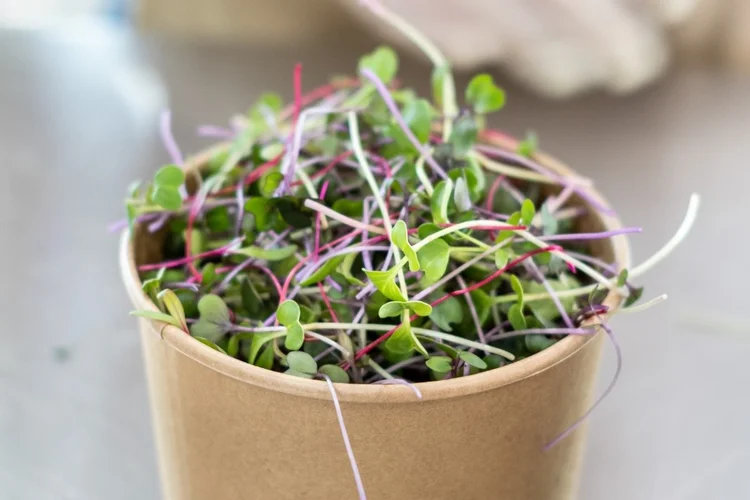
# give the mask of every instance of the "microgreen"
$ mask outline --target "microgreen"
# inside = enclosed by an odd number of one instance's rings
[[[505,105],[505,94],[503,90],[496,86],[491,76],[487,74],[481,74],[474,77],[470,82],[466,89],[466,100],[473,108],[476,113],[483,114],[499,110]]]
[[[437,48],[403,19],[376,2],[366,2],[373,13],[402,32],[434,63],[429,97],[397,83],[398,56],[384,45],[361,57],[356,68],[359,79],[335,80],[302,96],[300,65],[293,72],[294,101],[286,106],[277,94],[262,94],[234,126],[218,135],[230,140],[199,172],[189,170],[171,134],[168,112],[162,118],[162,135],[173,162],[157,169],[150,183],[138,184],[127,193],[126,221],[137,238],[150,238],[137,225],[159,233],[163,261],[139,263],[143,292],[156,307],[131,314],[178,327],[214,350],[259,367],[310,379],[344,383],[395,377],[408,383],[461,377],[496,368],[549,347],[593,314],[606,318],[612,311],[602,303],[608,294],[621,294],[625,308],[639,300],[643,290],[630,283],[670,253],[684,238],[695,219],[699,200],[694,196],[678,233],[644,264],[617,273],[614,263],[600,261],[588,241],[637,232],[634,227],[588,234],[576,231],[582,213],[612,213],[584,189],[583,179],[557,173],[539,163],[537,135],[531,133],[523,140],[495,140],[506,135],[485,128],[486,114],[503,109],[506,94],[487,73],[473,77],[464,91],[465,106],[459,110],[451,67]],[[186,178],[197,181],[197,192],[187,193]],[[630,310],[638,311],[664,299],[660,297]],[[421,356],[402,369],[399,364],[417,353]],[[502,335],[518,335],[518,342],[504,340]]]

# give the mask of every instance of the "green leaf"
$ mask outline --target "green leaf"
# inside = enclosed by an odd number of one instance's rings
[[[467,184],[463,177],[458,177],[455,184],[453,200],[459,212],[465,212],[471,209],[472,203]]]
[[[428,141],[431,129],[432,113],[431,105],[425,99],[416,99],[408,101],[402,112],[404,120],[412,131],[420,143],[424,143]]]
[[[306,279],[300,283],[300,286],[307,287],[322,281],[328,276],[333,273],[346,257],[346,255],[339,255],[326,261]]]
[[[453,187],[453,182],[449,179],[441,181],[435,186],[431,197],[430,204],[433,220],[435,224],[444,224],[449,222],[447,213]]]
[[[286,326],[290,326],[298,322],[300,317],[300,309],[298,304],[293,300],[288,299],[281,303],[277,309],[277,318],[280,324]]]
[[[181,324],[180,328],[187,332],[188,329],[184,309],[177,295],[171,289],[164,289],[156,296],[162,303],[172,317],[176,319]]]
[[[275,171],[267,174],[262,177],[259,182],[259,186],[261,195],[267,198],[271,198],[279,186],[282,182],[284,178],[283,174],[277,171]]]
[[[288,353],[287,357],[287,361],[289,368],[300,373],[313,374],[317,373],[317,363],[311,355],[303,351],[296,351]]]
[[[258,315],[262,310],[262,301],[259,295],[248,278],[241,280],[240,289],[242,304],[244,308],[251,318]]]
[[[193,337],[200,342],[223,354],[227,355],[227,352],[225,351],[214,342],[209,339],[198,336]]]
[[[138,213],[136,206],[131,202],[126,202],[126,213],[128,222],[128,226],[131,237],[134,233],[135,225],[137,219]]]
[[[426,360],[427,367],[438,374],[444,374],[451,371],[452,367],[452,361],[450,357],[444,356],[433,356]]]
[[[398,69],[398,59],[396,54],[390,47],[384,46],[380,46],[372,52],[361,57],[359,61],[358,68],[360,72],[364,69],[368,69],[375,73],[383,83],[388,84],[394,77]]]
[[[239,346],[240,340],[237,335],[232,335],[229,340],[226,351],[228,355],[232,357],[236,357],[239,351]]]
[[[443,103],[443,88],[446,75],[448,71],[448,66],[436,66],[433,70],[431,78],[431,82],[433,98],[436,106],[442,107]]]
[[[273,210],[271,202],[269,199],[262,197],[251,197],[245,203],[245,211],[252,214],[255,219],[256,228],[261,231],[268,229],[270,216]]]
[[[352,217],[362,217],[363,213],[363,200],[353,200],[344,198],[336,199],[331,208],[335,211],[344,215]]]
[[[412,272],[417,272],[420,268],[420,263],[417,254],[411,246],[408,240],[408,231],[405,222],[402,220],[398,220],[394,226],[391,235],[391,241],[404,253],[407,258],[409,263],[409,267]]]
[[[285,346],[288,350],[292,351],[296,351],[300,349],[304,343],[304,331],[301,325],[297,322],[287,327],[287,334],[285,338]]]
[[[351,270],[354,260],[359,256],[353,252],[352,253],[346,254],[342,262],[339,270],[348,283],[354,285],[361,287],[366,284],[351,274]]]
[[[516,275],[510,275],[510,280],[511,286],[513,290],[517,295],[517,303],[522,310],[524,303],[524,292],[520,281]]]
[[[507,264],[509,260],[509,253],[507,249],[501,248],[496,251],[494,255],[495,262],[496,268],[500,269],[504,268]]]
[[[540,212],[543,235],[552,235],[557,234],[558,230],[558,220],[551,214],[549,210],[548,203],[545,202],[542,206]]]
[[[153,311],[147,310],[137,310],[135,311],[131,311],[130,315],[154,320],[159,321],[170,324],[178,328],[182,328],[178,320],[167,314],[160,312]]]
[[[202,297],[198,303],[198,309],[200,313],[200,318],[203,320],[209,321],[216,324],[225,325],[231,322],[229,309],[221,297],[213,294],[207,294]]]
[[[468,190],[471,202],[476,203],[484,196],[483,187],[486,183],[483,177],[481,179],[477,177],[476,169],[472,168],[454,168],[448,172],[449,177],[457,184],[459,178],[463,178]],[[470,161],[469,164],[473,164]]]
[[[477,289],[470,292],[470,296],[476,309],[480,324],[484,324],[486,322],[490,315],[493,302],[489,295],[481,289]]]
[[[315,213],[310,209],[304,206],[301,199],[290,196],[284,196],[286,197],[274,198],[274,204],[284,221],[295,229],[304,229],[312,227]]]
[[[432,345],[438,349],[447,354],[450,358],[454,360],[458,358],[459,351],[455,349],[447,344],[443,343],[436,342]],[[423,340],[433,341],[428,337],[423,337]]]
[[[326,375],[330,378],[332,382],[337,383],[350,383],[350,378],[346,371],[336,365],[328,364],[320,367],[318,371],[322,374]]]
[[[221,206],[207,211],[205,215],[206,224],[211,231],[220,233],[229,231],[232,226],[229,217],[228,207]]]
[[[481,370],[485,370],[488,367],[486,362],[476,355],[467,351],[459,351],[459,358],[471,366],[472,366]]]
[[[453,145],[456,156],[462,158],[466,156],[476,142],[478,134],[478,127],[474,117],[468,115],[464,115],[456,119],[454,125],[449,141]]]
[[[473,108],[476,113],[483,114],[499,110],[505,105],[505,94],[503,90],[496,86],[492,78],[489,74],[481,74],[476,76],[472,79],[467,87],[465,96],[466,100]]]
[[[423,286],[428,286],[438,281],[445,274],[450,260],[450,246],[442,239],[437,239],[427,244],[418,251],[418,256],[420,263],[423,263],[423,267],[424,274],[419,283]]]
[[[525,199],[521,206],[521,220],[523,225],[529,226],[532,222],[536,212],[534,204],[530,199]]]
[[[166,187],[179,188],[185,181],[185,175],[183,171],[179,166],[172,164],[161,167],[155,174],[153,183],[157,187]]]
[[[404,302],[407,300],[403,295],[394,280],[397,270],[395,267],[387,271],[363,270],[373,284],[383,295],[392,300]]]
[[[513,237],[515,235],[515,231],[507,230],[499,231],[496,239],[496,243],[499,243]],[[521,212],[515,212],[511,214],[506,223],[510,226],[514,226],[519,225],[521,218]]]
[[[534,334],[530,335],[526,335],[524,338],[524,343],[526,348],[533,353],[539,352],[551,346],[556,343],[556,341],[545,336],[545,335]]]
[[[398,328],[385,342],[385,347],[390,351],[397,354],[407,354],[412,352],[415,348],[415,340],[408,321],[402,323]]]
[[[627,283],[628,275],[628,270],[626,269],[622,269],[620,273],[618,274],[617,283],[617,287],[623,287]]]
[[[427,303],[420,301],[413,301],[401,302],[393,301],[382,305],[379,310],[378,315],[382,318],[398,316],[403,310],[408,309],[420,316],[429,316],[432,311],[432,307]]]
[[[329,157],[331,156],[335,156],[339,149],[340,141],[335,137],[328,135],[319,139],[315,144],[320,148],[320,152],[325,156]]]
[[[275,158],[280,155],[284,152],[284,147],[281,143],[277,142],[273,142],[262,147],[260,151],[260,156],[264,161],[269,161]]]
[[[148,279],[143,281],[142,285],[142,289],[146,295],[150,298],[155,305],[159,306],[159,301],[156,295],[159,293],[161,285],[161,280],[158,278],[154,278],[152,279]]]
[[[530,130],[527,134],[525,139],[519,142],[517,147],[517,151],[520,155],[528,158],[532,157],[538,148],[538,137],[536,133]]]
[[[254,246],[245,247],[236,250],[235,253],[244,255],[261,260],[272,261],[281,261],[295,254],[298,249],[296,245],[289,245],[284,247],[273,249],[265,249]]]
[[[630,289],[630,295],[626,299],[622,307],[629,307],[637,302],[641,297],[643,293],[644,289],[643,287],[639,287]]]
[[[268,370],[272,369],[274,360],[273,345],[269,343],[257,359],[254,365]]]
[[[527,328],[527,324],[521,308],[517,304],[513,304],[510,308],[508,312],[508,318],[514,330],[523,330]]]
[[[165,209],[171,211],[178,211],[182,206],[182,198],[177,188],[169,186],[159,186],[154,189],[152,196],[153,202]]]
[[[559,310],[551,298],[547,298],[540,300],[528,301],[525,305],[542,324],[548,324],[552,322],[560,316]],[[566,280],[558,279],[547,279],[547,283],[553,290],[558,292],[579,287],[580,283],[574,278],[568,275],[561,275]],[[522,284],[526,295],[542,293],[547,293],[546,289],[543,284],[532,281],[527,281]],[[575,297],[558,297],[561,304],[566,311],[571,313],[575,305]]]
[[[509,362],[501,356],[495,355],[486,355],[484,360],[488,367],[488,369],[495,369],[506,365]]]
[[[251,344],[248,355],[248,363],[260,366],[258,362],[256,362],[256,358],[262,347],[272,340],[278,338],[278,334],[270,333],[254,333],[251,338]],[[272,350],[272,345],[268,345],[268,348]],[[272,360],[273,356],[271,356]]]
[[[270,92],[268,92],[261,95],[257,102],[253,105],[248,114],[254,121],[265,123],[265,119],[261,110],[265,110],[267,113],[276,114],[282,110],[283,106],[283,101],[280,95]]]
[[[448,332],[452,331],[450,324],[460,324],[463,320],[463,309],[458,299],[454,297],[450,297],[450,298],[434,307],[430,316],[430,318],[437,327],[441,330]]]
[[[204,290],[208,290],[217,281],[216,267],[214,263],[208,263],[202,268],[201,272],[202,278],[201,285]]]
[[[301,378],[312,379],[313,375],[311,374],[299,372],[295,370],[289,369],[284,372],[285,374]]]

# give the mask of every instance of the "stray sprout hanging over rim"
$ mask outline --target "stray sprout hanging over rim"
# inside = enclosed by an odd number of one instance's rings
[[[171,132],[171,114],[163,113],[160,134],[173,163],[160,167],[150,182],[133,184],[126,201],[127,221],[112,225],[113,230],[140,225],[163,235],[162,260],[139,266],[144,291],[160,311],[133,311],[135,315],[171,324],[213,349],[253,365],[327,383],[335,397],[334,383],[406,384],[422,397],[413,383],[469,376],[531,356],[569,335],[590,335],[600,330],[582,323],[595,316],[619,353],[614,335],[603,321],[613,313],[602,302],[609,291],[619,294],[625,311],[639,312],[665,300],[664,294],[636,306],[643,290],[630,283],[669,255],[689,233],[698,212],[699,197],[692,194],[683,224],[663,248],[633,270],[618,269],[591,252],[591,242],[639,233],[641,228],[579,232],[579,223],[592,209],[608,215],[613,212],[589,194],[590,179],[557,174],[537,161],[538,138],[532,134],[519,142],[485,126],[487,115],[503,108],[506,96],[487,73],[475,76],[463,91],[460,105],[448,62],[436,48],[412,27],[373,0],[362,4],[414,42],[434,63],[431,100],[397,83],[398,58],[391,48],[380,47],[360,59],[357,78],[338,79],[303,94],[301,64],[293,69],[294,101],[285,107],[277,94],[264,94],[242,117],[235,117],[229,127],[201,126],[198,133],[228,141],[199,172],[184,172],[182,154]],[[516,144],[514,150],[492,143],[495,136]]]

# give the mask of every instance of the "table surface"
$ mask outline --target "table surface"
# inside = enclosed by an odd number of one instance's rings
[[[110,27],[85,25],[45,32],[0,32],[0,159],[5,179],[0,185],[0,258],[5,264],[0,284],[0,497],[9,499],[152,500],[159,496],[145,383],[138,337],[117,269],[117,237],[106,232],[107,223],[122,217],[124,188],[132,179],[145,177],[168,158],[157,140],[157,115],[165,105],[174,109],[175,133],[184,150],[195,151],[208,143],[193,133],[201,123],[226,123],[227,116],[244,109],[265,89],[280,89],[289,97],[293,62],[303,61],[305,88],[322,83],[329,72],[351,72],[359,54],[374,45],[370,40],[322,41],[314,46],[266,51],[257,47],[219,46],[148,38]],[[667,292],[671,300],[644,313],[619,316],[612,322],[624,355],[623,373],[615,389],[591,418],[581,499],[750,499],[750,400],[746,397],[750,378],[750,324],[743,283],[750,275],[744,262],[748,246],[750,127],[750,78],[684,70],[627,99],[596,95],[561,103],[544,102],[510,86],[508,107],[494,119],[497,126],[518,134],[533,126],[545,148],[595,180],[627,225],[642,225],[644,232],[631,238],[634,261],[643,260],[667,240],[681,221],[691,192],[700,191],[704,202],[693,232],[683,246],[643,279],[648,297]],[[421,62],[406,60],[402,73],[406,83],[421,82],[428,68]],[[613,374],[614,356],[608,350],[598,384],[602,389]],[[717,268],[724,263],[738,266],[731,272]]]

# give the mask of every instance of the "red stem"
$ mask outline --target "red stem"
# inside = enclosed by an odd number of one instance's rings
[[[322,282],[318,282],[318,286],[323,300],[325,304],[328,309],[330,314],[333,321],[334,322],[338,323],[339,321],[328,296],[326,292]]]

